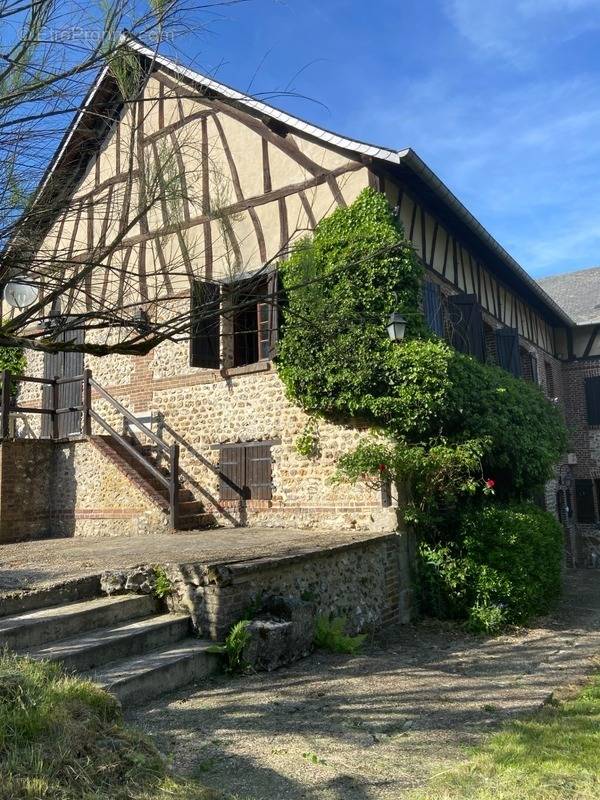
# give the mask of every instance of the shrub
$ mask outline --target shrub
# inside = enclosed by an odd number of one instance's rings
[[[0,347],[0,373],[5,370],[9,372],[12,378],[16,379],[25,373],[27,361],[22,349],[15,347]],[[11,381],[11,390],[10,395],[17,396],[19,389],[19,384],[17,380]]]
[[[316,647],[333,652],[355,655],[359,652],[366,638],[365,634],[351,636],[345,633],[347,622],[346,618],[341,617],[335,618],[331,618],[328,616],[322,615],[317,618],[315,629],[314,643]]]
[[[419,579],[423,610],[435,616],[465,621],[472,631],[489,633],[497,631],[503,624],[524,624],[533,617],[548,612],[560,597],[562,552],[562,530],[552,515],[530,504],[522,503],[506,506],[488,506],[467,512],[462,519],[455,542],[433,544],[422,542],[419,548]]]

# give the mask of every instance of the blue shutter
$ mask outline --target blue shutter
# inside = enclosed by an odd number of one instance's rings
[[[440,287],[436,284],[426,280],[423,285],[423,305],[425,318],[431,330],[441,338],[444,334],[444,326],[442,305]]]

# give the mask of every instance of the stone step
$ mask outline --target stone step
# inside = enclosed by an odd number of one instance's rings
[[[62,640],[80,633],[146,617],[156,611],[158,607],[157,599],[148,595],[128,595],[114,598],[103,597],[80,602],[68,603],[60,606],[45,608],[0,618],[0,647],[7,647],[21,651],[57,640]]]
[[[43,646],[27,650],[27,655],[33,658],[60,662],[67,669],[79,672],[89,670],[105,664],[173,644],[190,634],[191,624],[189,617],[183,614],[163,614],[142,619],[122,625],[102,628],[67,639],[48,643]]]
[[[201,513],[203,514],[184,515],[180,515],[177,526],[177,530],[182,532],[207,529],[215,528],[215,520],[214,515],[207,513]]]
[[[123,704],[137,704],[158,696],[167,691],[171,691],[203,678],[218,670],[221,662],[219,655],[208,652],[213,643],[206,640],[188,638],[173,646],[169,646],[95,670],[84,675],[118,697]]]

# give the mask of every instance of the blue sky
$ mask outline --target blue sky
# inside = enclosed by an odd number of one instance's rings
[[[600,0],[333,0],[254,0],[215,13],[204,31],[175,42],[179,57],[241,89],[266,94],[272,103],[342,133],[395,148],[412,147],[523,266],[536,277],[600,264]]]

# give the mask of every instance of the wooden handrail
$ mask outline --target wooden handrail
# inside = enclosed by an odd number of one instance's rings
[[[143,423],[131,412],[127,409],[117,400],[98,384],[91,376],[89,379],[89,385],[94,389],[121,414],[133,425],[139,429],[159,447],[166,452],[170,451],[168,445],[162,440],[149,428]]]
[[[94,410],[90,408],[90,417],[114,437],[119,443],[129,454],[134,456],[137,460],[167,488],[170,489],[170,480],[157,469],[132,445],[122,436],[114,430],[111,425],[107,422]]]
[[[59,419],[62,414],[82,411],[82,432],[86,437],[92,434],[92,420],[113,437],[125,451],[136,459],[168,492],[170,523],[173,529],[177,528],[179,516],[180,469],[179,465],[180,447],[178,442],[168,445],[130,411],[93,379],[91,369],[85,369],[82,375],[68,377],[42,378],[31,376],[20,376],[17,380],[51,387],[51,408],[39,408],[20,406],[11,407],[11,374],[5,370],[1,372],[0,438],[7,439],[10,433],[9,426],[11,411],[26,414],[50,415],[52,422],[52,439],[59,440]],[[119,433],[96,411],[92,407],[92,389],[119,413],[130,424],[151,440],[155,446],[168,455],[169,463],[169,476],[165,475],[141,452]],[[78,382],[82,385],[82,404],[59,408],[59,386]]]

